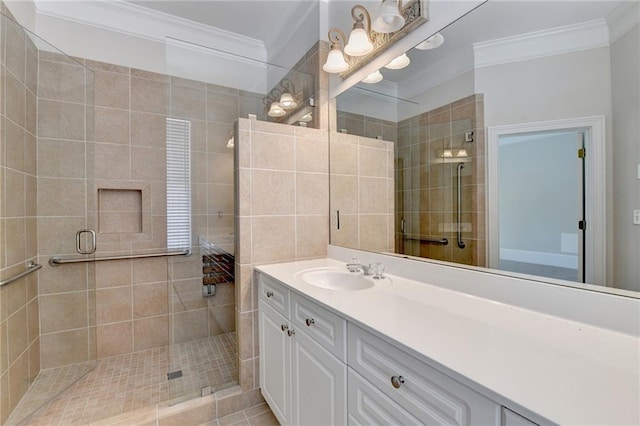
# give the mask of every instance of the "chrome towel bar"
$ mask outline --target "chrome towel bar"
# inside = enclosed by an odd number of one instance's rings
[[[84,263],[115,260],[134,259],[180,256],[187,256],[191,255],[191,250],[186,249],[181,251],[168,251],[157,253],[133,254],[98,257],[84,257],[80,258],[76,257],[66,257],[54,256],[49,259],[49,264],[54,267],[64,264]]]
[[[0,281],[0,287],[9,284],[22,278],[42,268],[42,264],[37,264],[31,261],[28,265],[26,270],[12,277],[2,281]]]

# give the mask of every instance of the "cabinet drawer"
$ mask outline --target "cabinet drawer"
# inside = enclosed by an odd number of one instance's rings
[[[259,298],[265,301],[266,304],[288,318],[289,316],[289,290],[277,281],[261,273],[258,273],[259,290]]]
[[[412,416],[371,384],[350,368],[348,368],[348,425],[355,425],[420,425],[424,423]]]
[[[384,340],[350,323],[348,330],[348,364],[381,391],[416,418],[427,424],[468,425],[494,425],[499,423],[500,406],[463,385],[453,380]],[[395,387],[392,381],[395,378]]]
[[[292,312],[291,317],[292,322],[296,328],[303,331],[313,338],[314,340],[333,354],[342,361],[346,361],[346,320],[301,296],[294,293],[291,297],[291,308]]]

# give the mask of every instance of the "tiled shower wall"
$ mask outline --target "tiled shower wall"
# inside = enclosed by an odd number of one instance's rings
[[[347,134],[330,132],[331,213],[331,242],[335,245],[357,249],[377,251],[393,251],[394,239],[394,142]]]
[[[29,261],[37,261],[36,186],[37,182],[36,124],[37,68],[37,49],[21,28],[0,16],[0,72],[2,76],[0,92],[0,195],[0,279],[5,279],[24,271]],[[0,395],[2,395],[0,407],[0,423],[4,423],[40,370],[40,349],[37,286],[37,274],[33,274],[0,288]],[[5,14],[9,14],[2,3],[0,11]]]
[[[237,138],[238,142],[236,168],[238,190],[238,204],[236,273],[238,312],[237,320],[240,367],[240,385],[245,392],[259,387],[259,355],[257,321],[257,287],[252,280],[252,265],[308,259],[326,256],[329,235],[328,220],[329,177],[328,172],[328,143],[326,131],[243,119],[238,119]]]
[[[253,113],[262,106],[259,96],[218,86],[87,60],[84,64],[93,71],[95,80],[94,152],[88,155],[95,185],[90,194],[106,188],[121,198],[100,198],[98,205],[100,210],[96,221],[98,254],[139,252],[144,250],[161,251],[166,250],[166,117],[185,119],[191,122],[193,235],[196,242],[199,235],[211,240],[220,237],[228,250],[233,247],[233,154],[226,146],[238,114]],[[206,299],[202,297],[202,260],[197,245],[189,258],[125,260],[95,263],[97,358],[168,345],[171,336],[179,342],[235,330],[234,295],[233,284],[220,284],[216,296]],[[58,318],[68,318],[76,306],[72,289],[86,285],[86,276],[78,266],[65,265],[57,268],[44,267],[41,275],[66,287],[58,291],[55,283],[41,287],[57,309],[42,309],[44,322],[55,324]],[[73,68],[64,57],[47,54],[41,58],[41,74],[62,82],[73,77]],[[80,155],[71,141],[56,140],[56,145],[42,138],[39,146],[63,165],[72,166],[74,155]],[[79,224],[62,222],[64,229],[55,236],[65,247],[43,247],[42,254],[73,253],[74,236]],[[51,339],[53,347],[42,353],[62,354],[60,359],[52,358],[50,363],[69,363],[67,352],[58,347],[69,339]],[[138,197],[140,206],[137,220],[127,209],[127,199]],[[62,106],[67,93],[59,92],[56,99],[46,100]],[[78,199],[66,198],[64,205],[78,206]],[[141,232],[128,232],[136,229],[136,224],[127,221],[140,221]],[[58,120],[59,132],[69,130]],[[50,333],[65,332],[66,324]],[[119,221],[122,228],[120,232],[112,226]]]
[[[400,220],[405,219],[405,233],[417,239],[428,237],[437,239],[446,237],[450,243],[443,245],[417,241],[403,240],[401,232],[397,232],[396,251],[401,253],[478,266],[485,266],[485,154],[483,100],[483,95],[472,95],[398,123],[398,138],[396,152],[396,198],[398,207],[396,211],[396,231],[400,230]],[[467,247],[462,249],[458,247],[456,230],[457,216],[457,166],[460,161],[451,161],[442,157],[445,149],[455,151],[465,149],[467,154],[461,174],[461,222],[463,226],[462,239]],[[473,131],[473,142],[465,142],[465,133]]]

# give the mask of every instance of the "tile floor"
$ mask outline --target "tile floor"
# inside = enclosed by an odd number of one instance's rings
[[[212,421],[199,426],[278,426],[279,424],[277,420],[266,403],[263,403]]]
[[[202,387],[211,385],[214,392],[236,383],[238,379],[236,366],[237,350],[235,333],[228,333],[206,339],[160,348],[98,360],[96,368],[72,384],[55,399],[47,403],[28,419],[25,424],[32,425],[74,424],[87,424],[169,400],[178,402],[200,395]],[[34,408],[42,404],[44,392],[48,392],[57,386],[56,378],[68,378],[74,368],[65,367],[57,369],[44,370],[12,414],[7,424],[16,424],[30,415]],[[182,377],[167,381],[167,372],[182,370]]]

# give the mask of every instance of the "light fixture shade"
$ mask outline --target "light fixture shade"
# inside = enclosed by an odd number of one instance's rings
[[[355,57],[362,56],[366,55],[372,51],[374,47],[370,40],[368,35],[364,28],[354,28],[350,33],[348,42],[345,47],[344,51],[347,55]]]
[[[393,60],[388,64],[384,67],[386,68],[396,70],[402,69],[406,67],[410,64],[410,60],[408,56],[404,53]]]
[[[439,33],[437,33],[415,46],[416,49],[421,50],[427,50],[434,49],[440,46],[444,43],[444,37]]]
[[[378,69],[376,71],[370,74],[365,78],[361,81],[362,83],[373,84],[377,83],[383,80],[383,76]]]
[[[299,120],[300,122],[304,122],[304,123],[312,121],[313,119],[312,113],[311,112],[302,116]]]
[[[229,148],[234,148],[234,138],[232,135],[227,142],[226,147]]]
[[[288,110],[295,108],[298,104],[297,103],[293,97],[290,92],[286,92],[281,95],[281,97],[279,103],[283,109]]]
[[[399,9],[399,4],[398,0],[383,0],[378,12],[374,18],[372,24],[372,29],[379,33],[391,33],[397,31],[403,27],[406,22]]]
[[[268,116],[273,117],[281,117],[287,114],[286,113],[286,112],[278,102],[273,102],[270,107],[270,108],[268,112]]]
[[[349,68],[349,64],[345,60],[343,53],[338,45],[333,45],[329,53],[326,61],[323,67],[323,71],[330,73],[340,73],[345,71]]]

